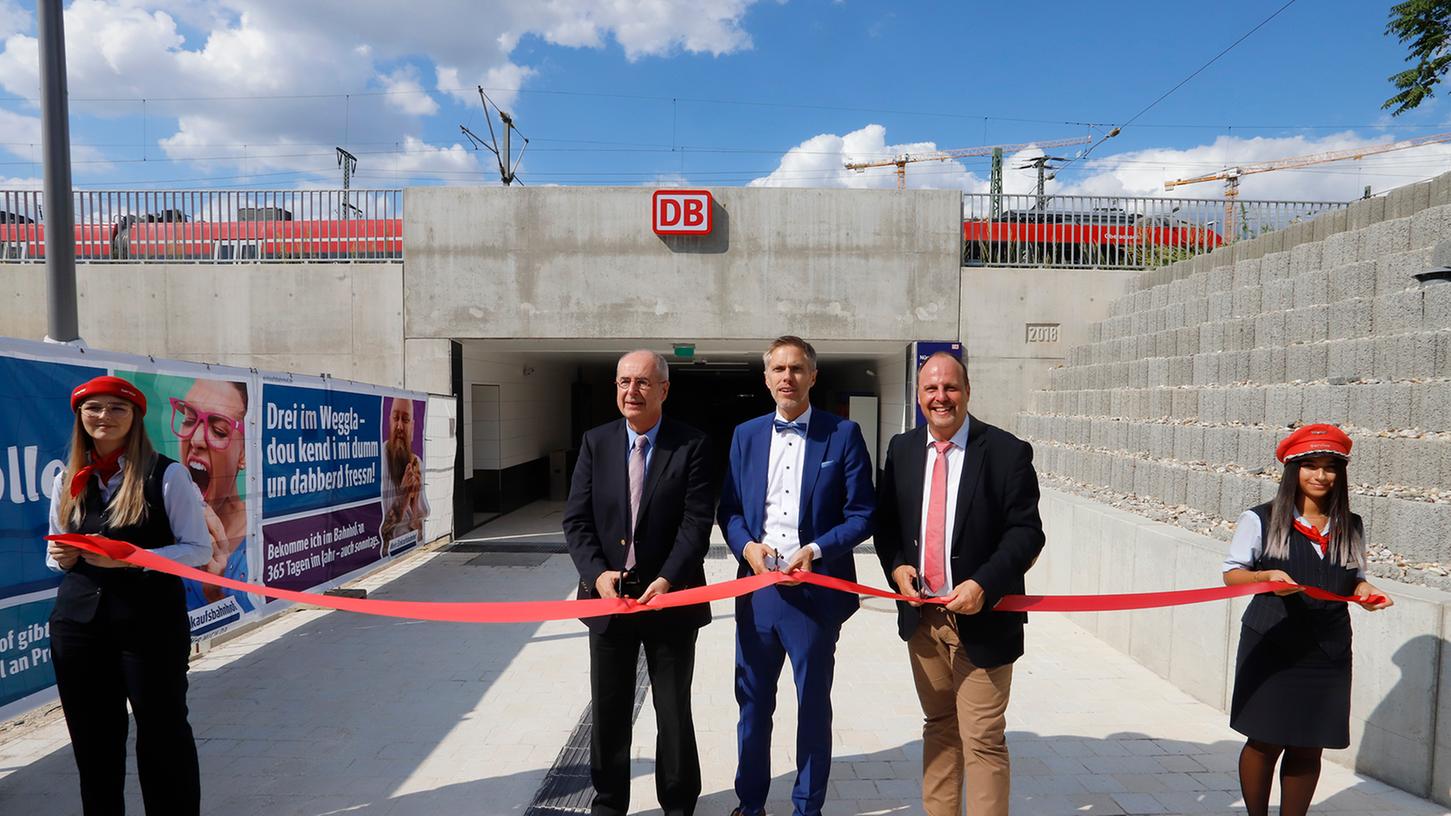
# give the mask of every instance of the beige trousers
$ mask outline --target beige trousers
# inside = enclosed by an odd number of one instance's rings
[[[922,606],[919,627],[907,643],[916,687],[924,714],[923,745],[923,805],[926,816],[961,816],[965,811],[968,816],[1009,816],[1010,764],[1005,737],[1006,717],[1012,674],[1012,664],[989,669],[975,667],[960,646],[954,615],[939,606]]]

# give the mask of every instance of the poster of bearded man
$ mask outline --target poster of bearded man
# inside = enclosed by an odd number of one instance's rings
[[[383,401],[383,435],[381,495],[384,514],[380,530],[381,556],[395,555],[417,545],[422,538],[424,522],[430,510],[423,486],[424,470],[422,454],[425,401],[401,397],[385,397]]]

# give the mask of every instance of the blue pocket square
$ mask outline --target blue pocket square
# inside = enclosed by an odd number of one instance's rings
[[[823,461],[820,467],[824,469],[825,468],[836,465],[836,460],[826,460],[828,461]]]

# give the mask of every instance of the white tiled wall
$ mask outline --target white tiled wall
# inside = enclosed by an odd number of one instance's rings
[[[545,456],[552,450],[570,447],[570,384],[574,376],[575,366],[567,362],[536,357],[521,353],[496,351],[466,343],[463,347],[464,414],[470,420],[464,426],[465,476],[470,476],[478,469],[504,469]],[[474,405],[476,391],[481,395],[498,394],[494,404]],[[498,389],[475,389],[474,385],[493,385]]]

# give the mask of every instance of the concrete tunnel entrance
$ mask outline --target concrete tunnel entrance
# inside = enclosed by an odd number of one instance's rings
[[[557,340],[458,340],[462,401],[460,489],[472,515],[459,520],[461,533],[492,518],[540,499],[564,500],[580,435],[591,427],[618,418],[614,387],[615,364],[620,354],[635,348],[657,349],[670,361],[671,385],[663,412],[708,433],[712,443],[717,485],[726,468],[732,431],[738,423],[773,410],[774,404],[765,387],[761,354],[770,340],[697,341],[693,360],[673,357],[670,343],[654,340],[561,339]],[[813,406],[859,421],[875,463],[884,440],[901,428],[907,342],[826,343],[814,343],[818,351],[818,379],[811,396]]]

